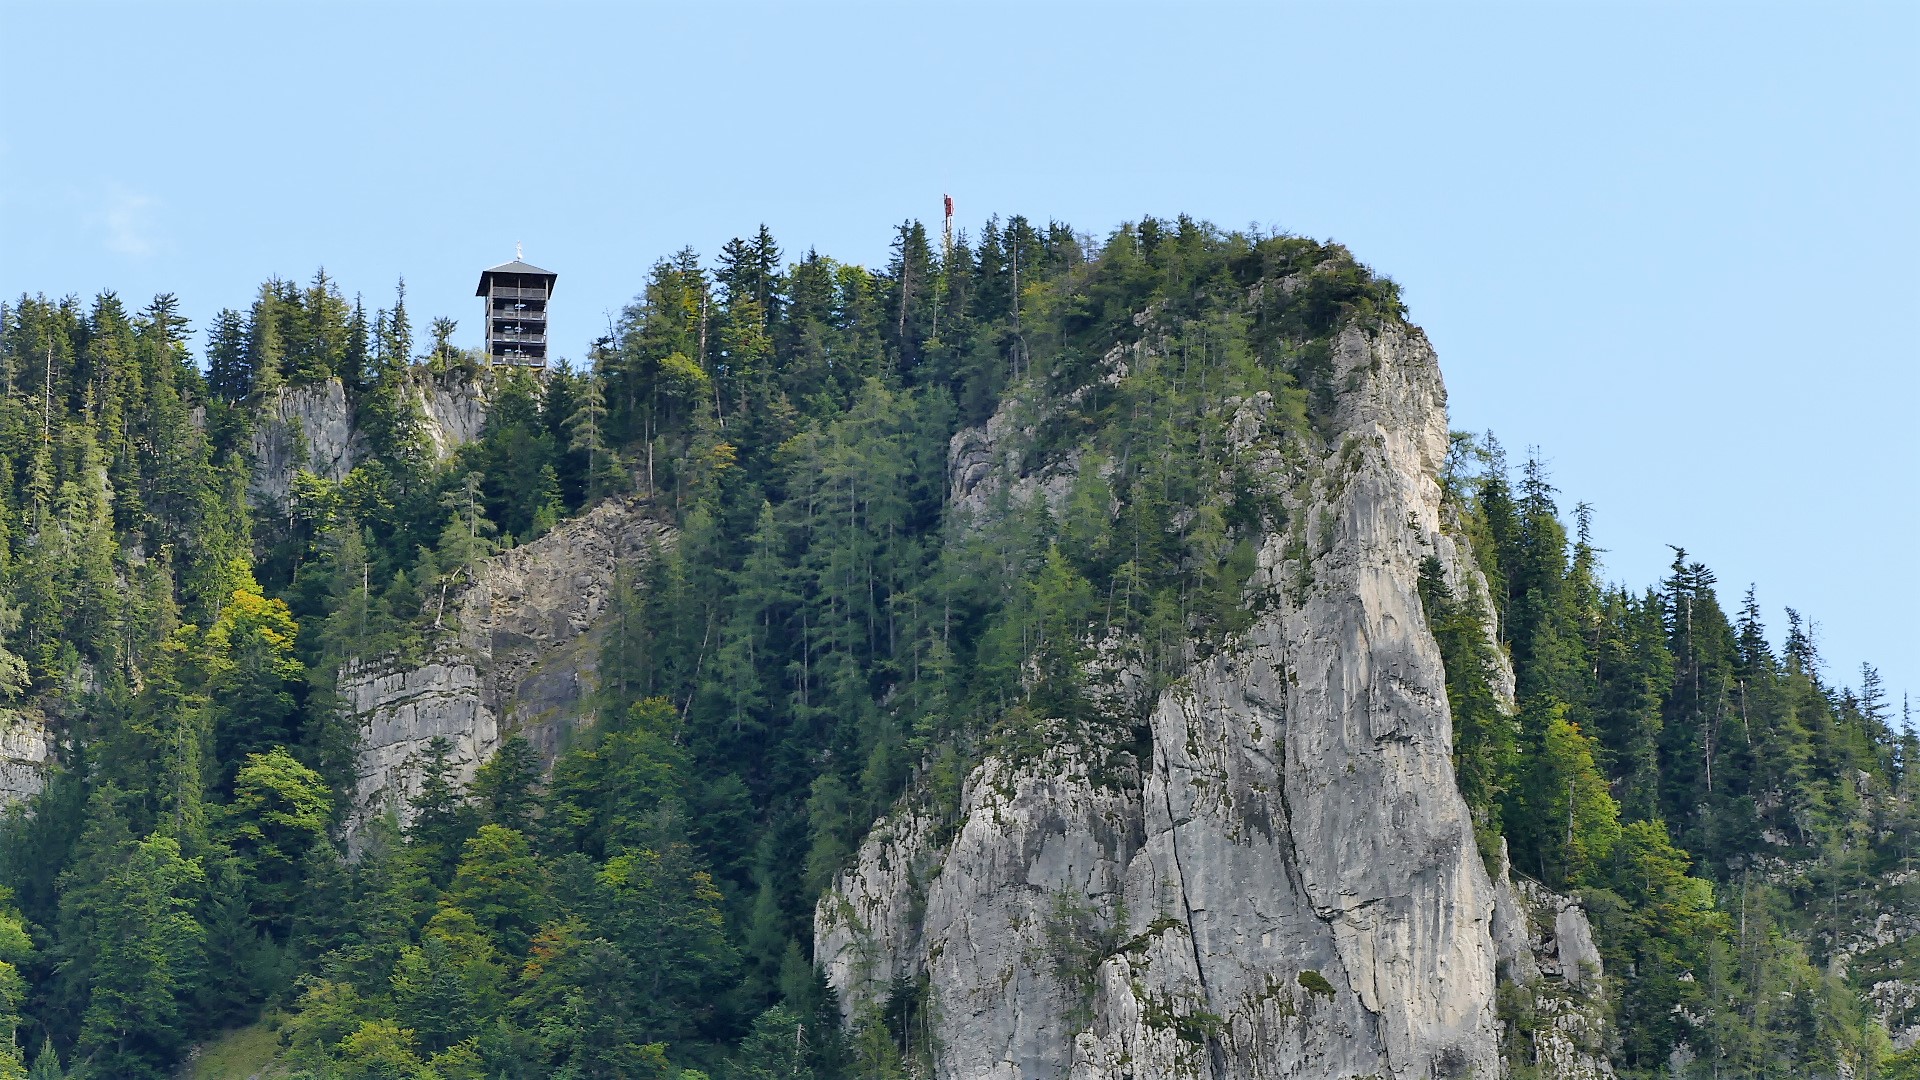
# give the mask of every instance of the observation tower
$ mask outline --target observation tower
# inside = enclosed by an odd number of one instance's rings
[[[523,262],[516,244],[516,259],[482,271],[476,293],[486,301],[486,350],[492,363],[545,368],[548,355],[548,306],[557,274]]]

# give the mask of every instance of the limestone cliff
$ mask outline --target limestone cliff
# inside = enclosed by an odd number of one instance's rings
[[[437,459],[449,457],[460,445],[478,440],[487,415],[488,399],[486,382],[478,375],[451,374],[427,377],[418,389],[422,411],[426,421],[426,433]]]
[[[1610,1080],[1615,1075],[1605,1052],[1609,1036],[1601,958],[1584,911],[1576,900],[1558,895],[1535,882],[1513,876],[1502,845],[1500,874],[1495,884],[1493,931],[1501,980],[1506,986],[1506,1024],[1510,1057],[1535,1067],[1545,1080]]]
[[[280,501],[289,496],[294,476],[303,471],[337,482],[365,457],[366,445],[356,425],[355,409],[340,378],[328,378],[320,382],[276,388],[257,406],[252,435],[253,491],[256,499]],[[424,422],[424,434],[437,459],[446,459],[461,445],[477,440],[486,417],[488,398],[484,372],[419,376],[414,390]]]
[[[289,495],[294,476],[303,470],[333,481],[342,480],[363,451],[354,428],[353,414],[342,383],[335,377],[316,384],[277,388],[261,403],[256,414],[252,438],[253,486],[256,495],[282,501]]]
[[[1912,961],[1916,939],[1920,939],[1920,912],[1902,896],[1920,874],[1909,866],[1895,866],[1859,886],[1868,902],[1858,905],[1845,922],[1838,947],[1827,961],[1830,975],[1850,976],[1867,987],[1864,1000],[1888,1034],[1895,1049],[1905,1050],[1920,1044],[1920,972],[1916,972]],[[1761,873],[1779,873],[1783,868],[1774,860],[1760,860]],[[1893,803],[1892,796],[1880,796],[1887,803]]]
[[[46,783],[46,769],[53,756],[52,740],[46,720],[36,711],[0,710],[0,806],[28,799],[42,790]]]
[[[1452,732],[1439,651],[1426,625],[1416,585],[1421,561],[1436,555],[1463,594],[1485,593],[1472,559],[1447,528],[1437,476],[1448,446],[1444,391],[1432,349],[1416,329],[1348,330],[1335,341],[1333,383],[1346,388],[1322,440],[1263,435],[1264,395],[1243,403],[1235,437],[1287,495],[1287,525],[1264,536],[1248,598],[1255,623],[1146,705],[1151,750],[1117,751],[1118,732],[1060,725],[1038,757],[988,756],[967,781],[956,822],[940,822],[911,802],[877,827],[815,912],[815,957],[851,1016],[878,1000],[898,976],[926,979],[941,1077],[1495,1077],[1502,1073],[1496,1005],[1496,886],[1483,867],[1451,767]],[[954,440],[952,482],[957,505],[985,493],[1048,498],[1063,462],[1016,477],[997,444],[1022,426],[1009,414]]]
[[[452,740],[459,779],[467,781],[507,734],[522,733],[549,758],[584,714],[597,660],[596,618],[608,607],[618,566],[643,556],[652,545],[672,542],[668,530],[648,516],[643,503],[610,499],[533,541],[487,559],[475,569],[474,583],[449,601],[447,620],[455,629],[440,640],[423,663],[408,664],[389,657],[350,665],[341,675],[340,692],[359,729],[353,816],[348,831],[356,834],[369,816],[391,809],[404,815],[406,800],[417,788],[419,754],[436,735]]]

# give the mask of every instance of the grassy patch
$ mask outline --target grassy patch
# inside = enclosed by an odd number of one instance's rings
[[[1301,970],[1297,977],[1298,983],[1311,994],[1332,998],[1336,992],[1334,987],[1320,972],[1311,969]]]
[[[281,1048],[278,1033],[262,1022],[226,1033],[199,1047],[190,1060],[184,1064],[178,1074],[179,1080],[268,1080],[286,1075],[286,1069],[275,1060]]]

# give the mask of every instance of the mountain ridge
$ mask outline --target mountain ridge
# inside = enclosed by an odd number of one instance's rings
[[[1243,1076],[1897,1075],[1913,1061],[1913,755],[1869,669],[1857,690],[1826,684],[1803,625],[1776,651],[1751,605],[1729,616],[1697,562],[1643,593],[1599,584],[1583,510],[1569,529],[1541,464],[1511,470],[1497,444],[1448,431],[1437,361],[1392,285],[1336,245],[1146,218],[1099,242],[1013,217],[943,251],[907,222],[884,270],[783,255],[766,230],[727,245],[711,268],[687,252],[659,262],[584,371],[492,372],[453,346],[447,319],[417,356],[403,297],[371,314],[327,280],[275,282],[212,326],[202,375],[166,297],[140,313],[27,298],[0,313],[0,486],[13,712],[47,724],[45,786],[0,827],[0,876],[13,892],[16,1061],[94,1076],[163,1076],[191,1041],[270,1015],[282,1032],[281,1066],[309,1076]]]

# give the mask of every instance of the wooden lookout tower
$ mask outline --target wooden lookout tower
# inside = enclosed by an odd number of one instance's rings
[[[486,300],[486,347],[491,363],[545,368],[548,355],[548,306],[557,274],[528,264],[521,260],[517,244],[515,260],[482,271],[476,294]]]

